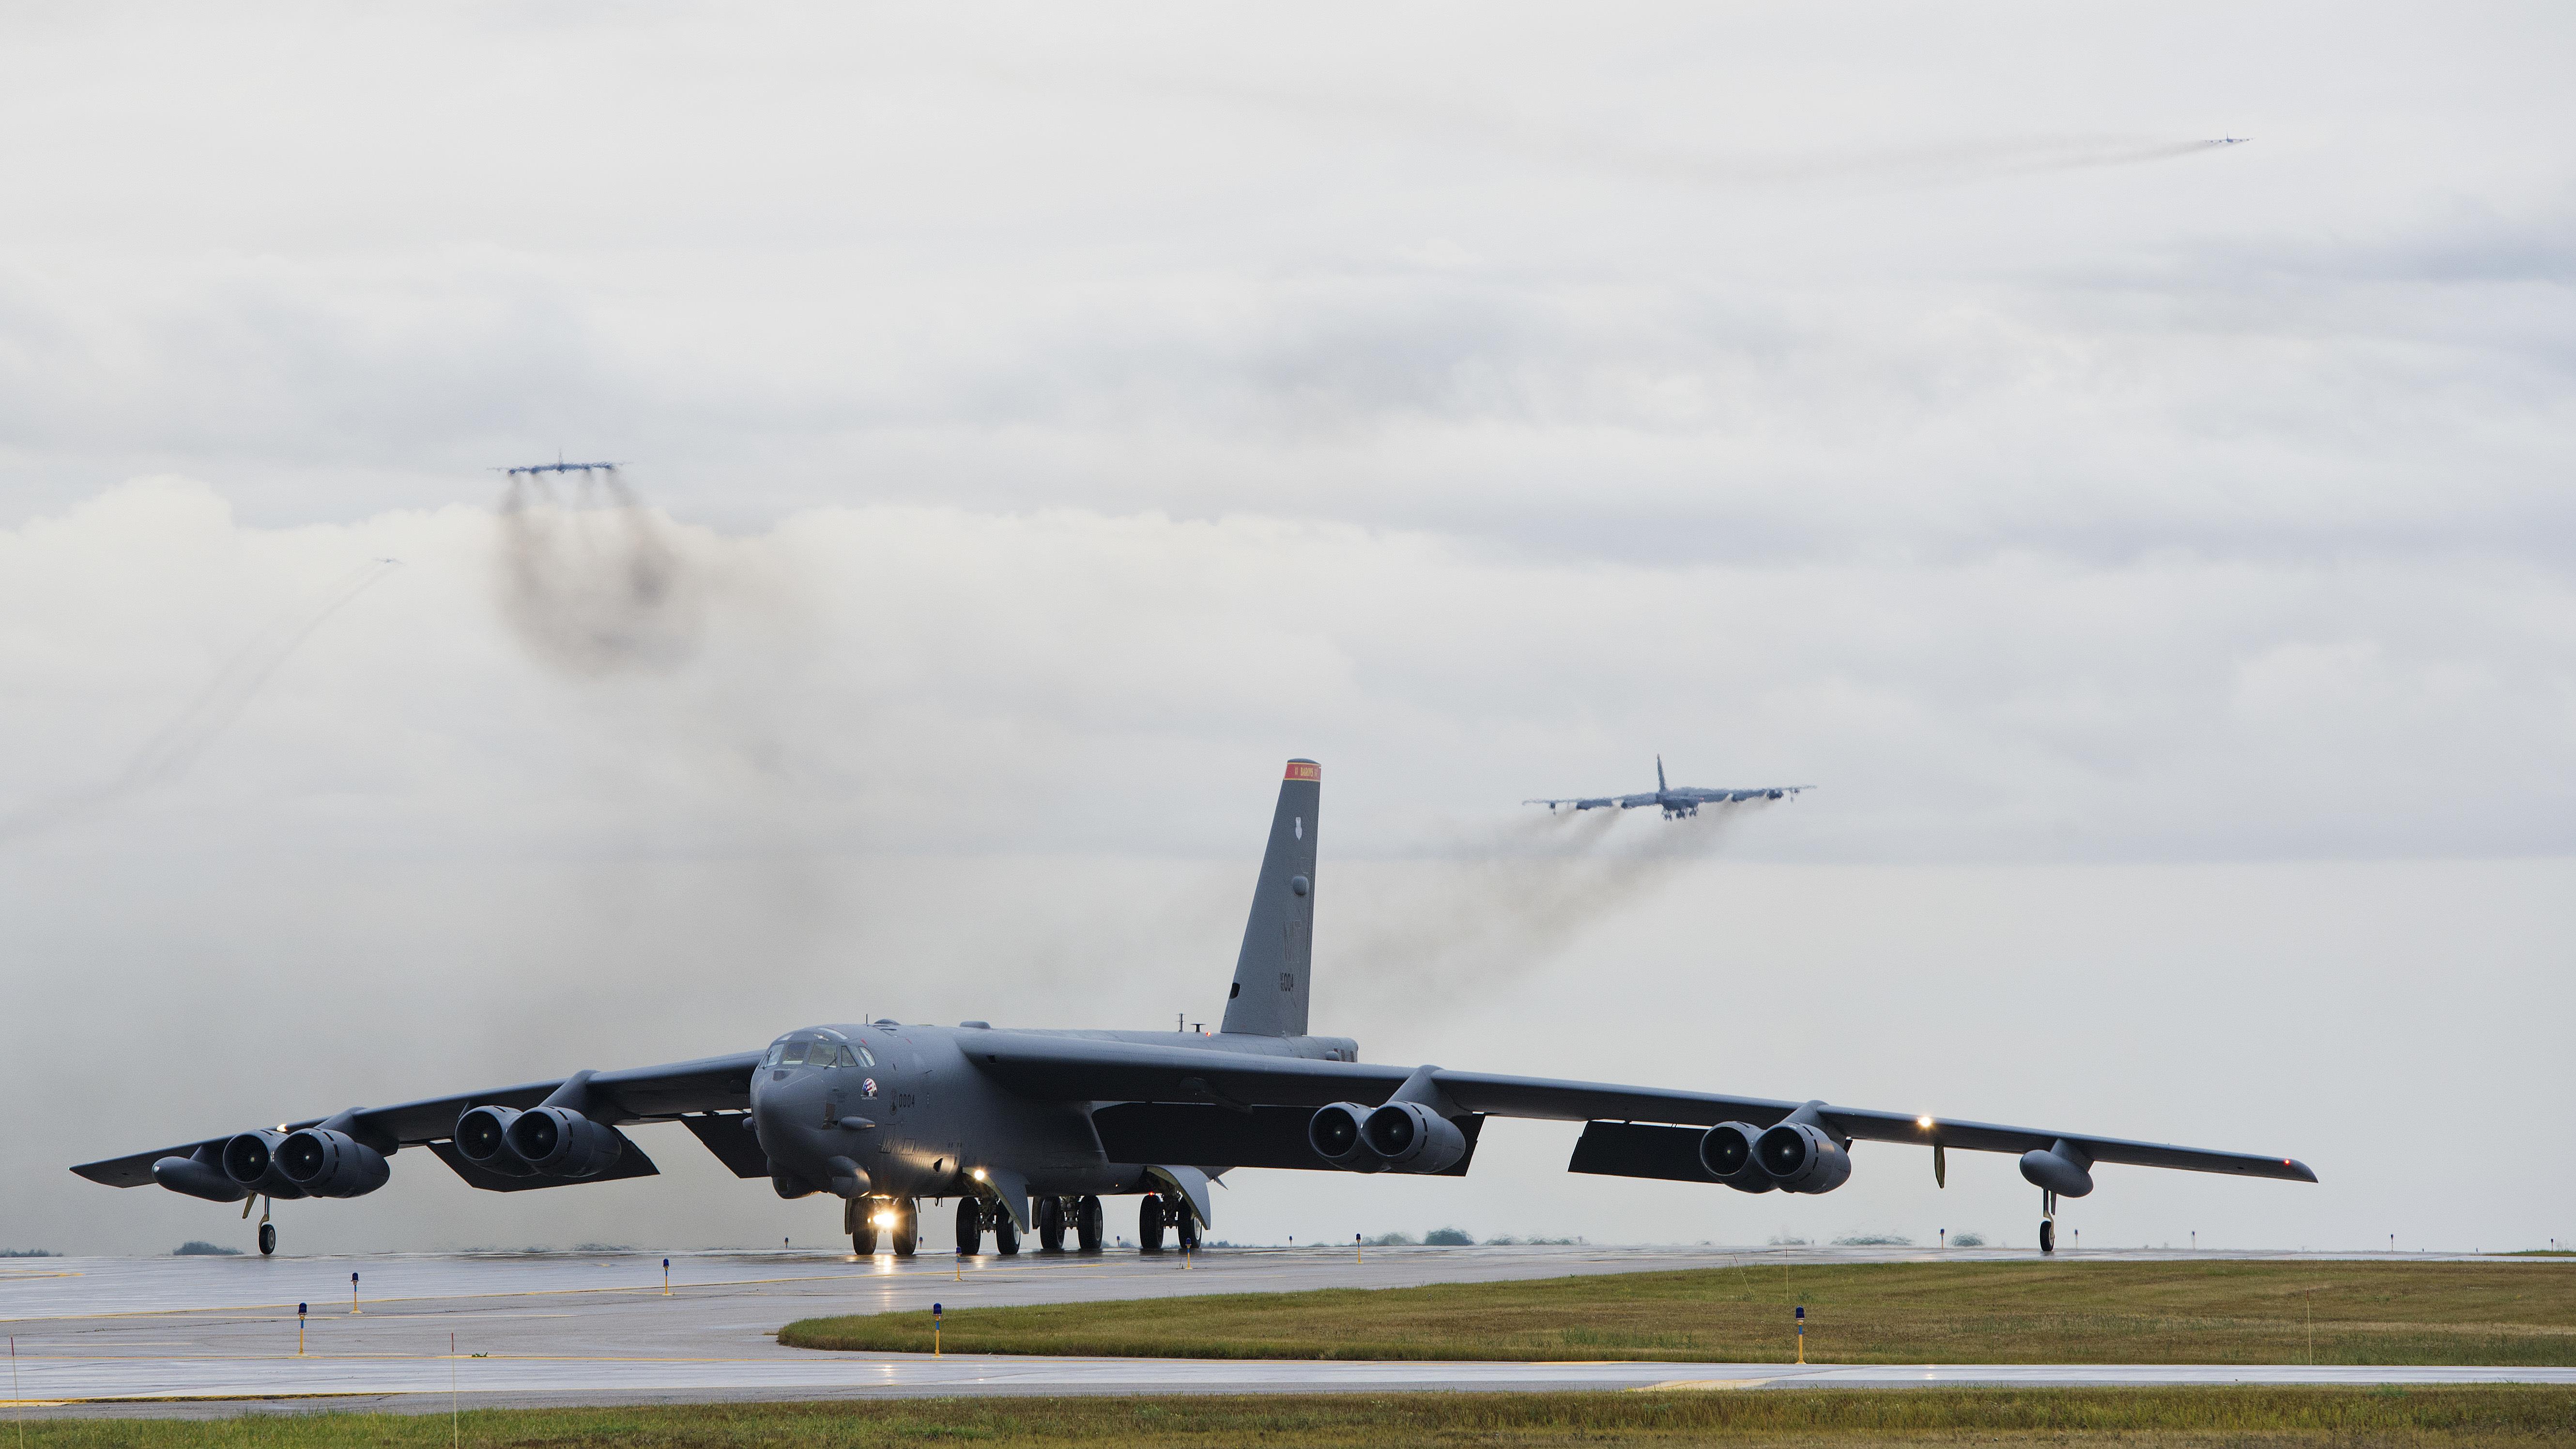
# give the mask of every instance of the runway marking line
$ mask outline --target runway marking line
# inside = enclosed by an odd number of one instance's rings
[[[1674,1380],[1637,1386],[1627,1391],[1642,1393],[1666,1391],[1721,1391],[1763,1387],[1775,1381],[1768,1379],[1735,1379],[1731,1380]]]

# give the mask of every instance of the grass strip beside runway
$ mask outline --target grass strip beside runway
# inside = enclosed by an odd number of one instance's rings
[[[1114,1444],[1155,1449],[1252,1444],[1347,1449],[1423,1444],[1539,1449],[1610,1444],[1872,1445],[2071,1444],[2197,1449],[2201,1446],[2383,1444],[2466,1446],[2563,1444],[2576,1439],[2576,1389],[2485,1387],[2362,1390],[2297,1388],[1779,1391],[1671,1393],[1458,1394],[920,1400],[585,1409],[479,1410],[463,1414],[456,1440],[485,1449],[600,1446],[860,1446],[958,1442],[1017,1449]],[[27,1449],[362,1446],[431,1449],[451,1443],[446,1415],[272,1414],[254,1419],[27,1420]]]
[[[1809,1362],[2576,1366],[2576,1265],[2523,1261],[2511,1263],[2085,1261],[1791,1265],[1749,1259],[1745,1267],[1519,1281],[958,1309],[945,1315],[944,1346],[950,1352],[1205,1358],[1785,1362],[1793,1355],[1791,1305],[1806,1304]],[[801,1320],[780,1331],[781,1343],[826,1350],[929,1351],[930,1315],[907,1312]]]

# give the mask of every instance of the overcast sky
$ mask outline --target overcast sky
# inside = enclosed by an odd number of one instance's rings
[[[1326,765],[1315,1022],[1378,1057],[1833,1100],[2303,1156],[2327,1179],[2310,1189],[2121,1170],[2068,1218],[2110,1242],[2506,1247],[2576,1236],[2564,1115],[2576,921],[2576,173],[2563,6],[1025,8],[14,7],[0,29],[0,672],[0,1081],[10,1096],[0,1246],[135,1252],[243,1232],[220,1207],[75,1181],[67,1163],[362,1102],[750,1047],[797,1023],[861,1017],[1147,1027],[1217,1011],[1282,759]],[[1918,1153],[1863,1148],[1851,1187],[1814,1201],[1566,1177],[1567,1128],[1498,1126],[1468,1185],[1246,1173],[1218,1202],[1220,1237],[1435,1227],[1670,1242],[1969,1228],[2029,1242],[2037,1196],[1998,1158],[1933,1191]],[[832,1214],[726,1178],[692,1141],[654,1131],[663,1180],[494,1197],[407,1152],[384,1194],[284,1209],[290,1248],[824,1239]],[[1644,788],[1660,751],[1678,783],[1821,787],[1723,820],[1546,826],[1519,799]],[[619,459],[642,512],[600,491],[510,496],[492,468],[558,457]],[[2464,1131],[2492,1144],[2474,1181],[2428,1166]]]

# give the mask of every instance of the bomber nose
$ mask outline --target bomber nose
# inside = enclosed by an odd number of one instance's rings
[[[752,1092],[751,1111],[757,1137],[775,1155],[792,1139],[788,1131],[790,1124],[799,1114],[799,1105],[806,1094],[796,1090],[803,1085],[802,1074],[789,1072],[784,1080],[769,1080],[765,1071],[761,1080],[755,1080]]]

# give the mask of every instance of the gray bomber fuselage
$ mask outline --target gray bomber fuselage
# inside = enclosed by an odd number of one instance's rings
[[[822,1025],[788,1032],[779,1043],[825,1041],[864,1049],[874,1065],[762,1065],[751,1081],[751,1121],[782,1195],[832,1190],[856,1177],[859,1196],[951,1196],[973,1191],[971,1173],[979,1167],[1007,1164],[1039,1195],[1114,1194],[1147,1191],[1147,1164],[1112,1162],[1091,1119],[1094,1102],[1040,1099],[1013,1092],[973,1065],[967,1055],[980,1028],[875,1022]],[[1358,1049],[1352,1038],[1119,1031],[1049,1031],[1024,1034],[1198,1049],[1221,1053],[1356,1062]],[[1231,1163],[1192,1164],[1219,1171]]]

